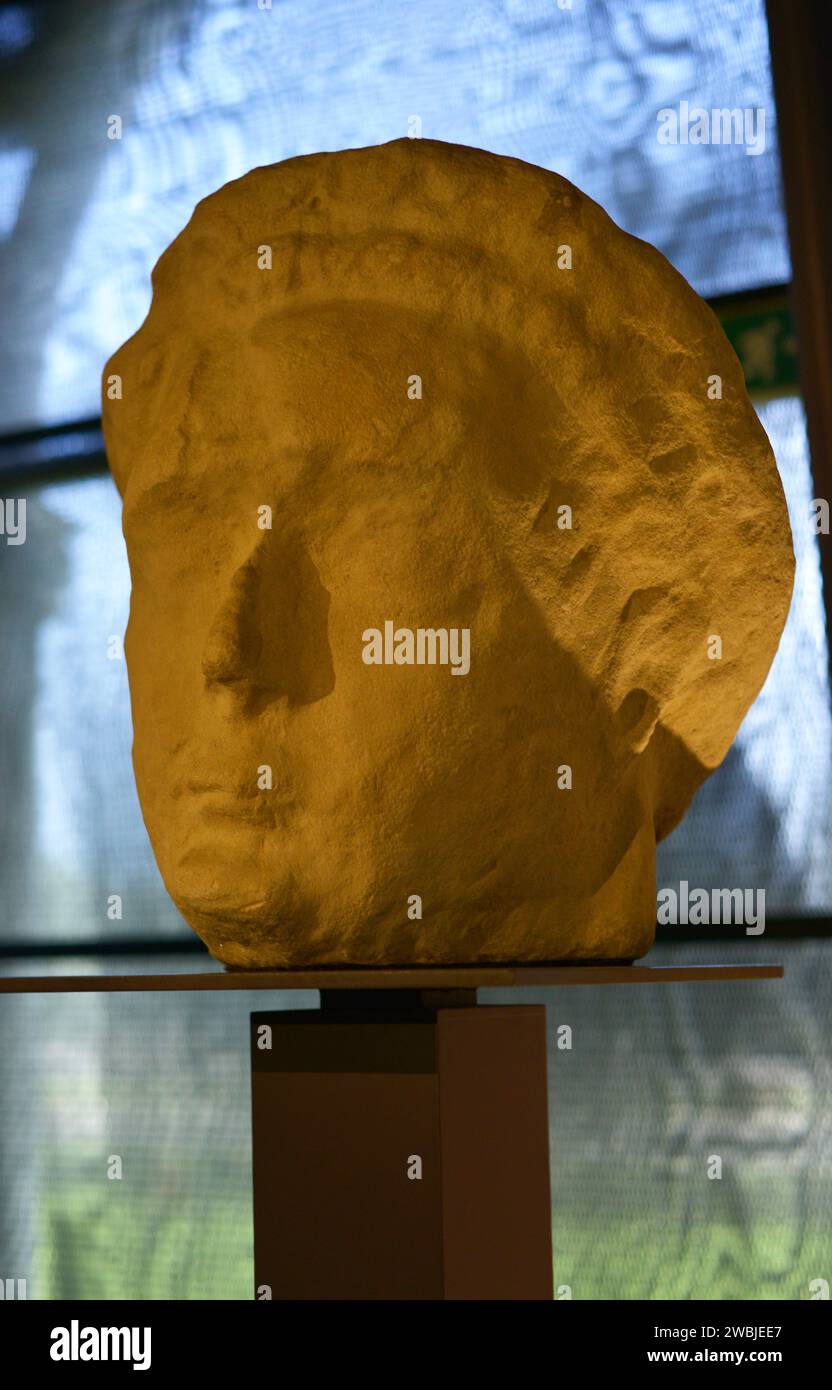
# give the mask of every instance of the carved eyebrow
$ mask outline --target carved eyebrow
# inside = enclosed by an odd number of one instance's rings
[[[157,472],[149,476],[149,467],[140,460],[132,469],[124,490],[125,505],[133,506],[137,502],[146,502],[152,498],[161,502],[175,502],[190,492],[195,498],[199,493],[194,478],[189,476],[185,468],[178,468],[174,471],[170,470],[163,474]]]
[[[140,474],[141,470],[134,470],[127,482],[123,498],[122,516],[131,515],[151,502],[164,505],[183,500],[188,488],[183,488],[184,479],[182,474],[171,474],[142,484]]]

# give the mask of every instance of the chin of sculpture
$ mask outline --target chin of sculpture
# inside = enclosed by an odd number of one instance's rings
[[[104,369],[104,429],[111,468],[120,491],[133,590],[126,644],[135,735],[134,766],[145,821],[168,892],[216,957],[232,967],[375,965],[637,958],[651,946],[655,921],[655,843],[680,821],[698,785],[722,760],[772,661],[789,605],[794,565],[785,503],[770,446],[746,395],[740,366],[710,310],[656,250],[626,234],[564,178],[515,160],[434,141],[404,139],[379,147],[302,157],[253,171],[204,200],[155,268],[149,317]]]

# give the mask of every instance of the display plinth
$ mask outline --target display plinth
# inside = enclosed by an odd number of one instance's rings
[[[545,1015],[544,1006],[429,1007],[409,999],[398,1003],[383,998],[377,1007],[327,1008],[322,1017],[311,1011],[256,1013],[251,1016],[255,1298],[283,1299],[551,1299],[552,1293]]]
[[[121,975],[0,977],[0,994],[230,990],[320,990],[321,1008],[251,1014],[251,1046],[255,1273],[256,1299],[551,1299],[552,1277],[545,1006],[477,1004],[477,989],[750,981],[782,978],[781,964],[654,966],[618,963],[240,971]]]
[[[775,964],[668,966],[651,966],[629,963],[578,964],[544,963],[531,965],[424,966],[387,968],[333,967],[298,970],[215,970],[208,972],[140,973],[124,975],[0,976],[0,993],[35,993],[263,990],[428,990],[533,987],[557,987],[605,984],[652,984],[728,980],[774,979],[782,977],[783,967]],[[90,957],[95,955],[95,943],[90,943]]]

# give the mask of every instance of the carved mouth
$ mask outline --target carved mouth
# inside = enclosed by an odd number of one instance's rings
[[[296,805],[296,795],[287,787],[277,787],[267,790],[257,790],[253,792],[250,788],[230,787],[226,784],[214,783],[199,784],[189,783],[185,789],[187,796],[198,801],[200,814],[207,818],[232,820],[265,827],[273,826],[279,814],[291,809]]]

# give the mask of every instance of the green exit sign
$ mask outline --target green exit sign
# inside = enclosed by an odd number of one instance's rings
[[[748,391],[755,396],[788,393],[798,388],[796,341],[791,313],[785,296],[770,299],[735,303],[724,302],[714,306],[723,328],[743,367]]]

